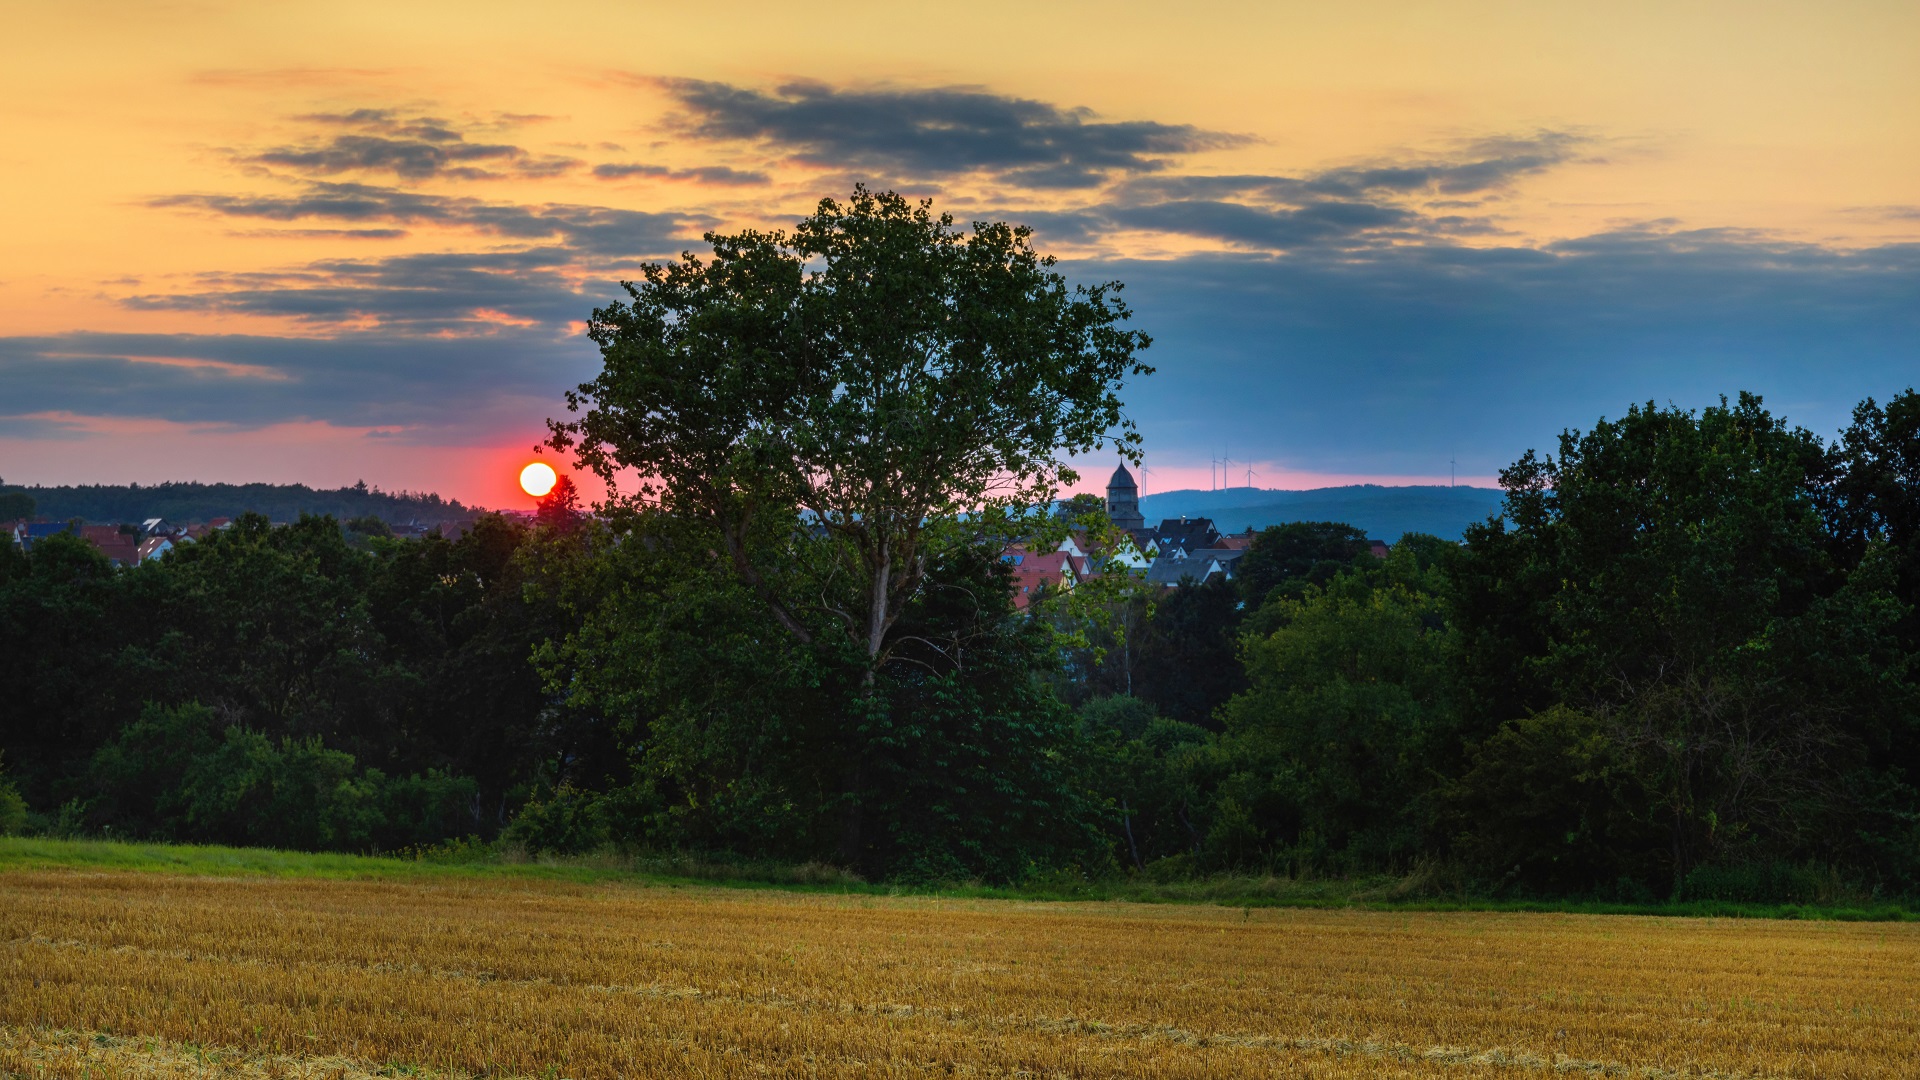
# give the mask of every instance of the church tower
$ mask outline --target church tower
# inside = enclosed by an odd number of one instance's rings
[[[1107,514],[1115,526],[1124,530],[1138,530],[1145,528],[1145,520],[1139,506],[1138,488],[1133,476],[1122,463],[1113,473],[1107,485]]]

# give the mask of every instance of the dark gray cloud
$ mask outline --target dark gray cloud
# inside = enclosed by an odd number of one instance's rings
[[[1104,219],[1122,227],[1181,234],[1272,250],[1293,250],[1306,247],[1353,243],[1359,236],[1412,223],[1417,216],[1399,207],[1359,201],[1324,201],[1291,208],[1269,208],[1222,201],[1181,200],[1133,207],[1116,207],[1100,212]]]
[[[1247,141],[1240,136],[1148,121],[1100,121],[1089,111],[963,87],[924,89],[845,89],[812,82],[792,82],[769,93],[710,81],[671,79],[660,82],[687,112],[678,125],[683,134],[702,139],[764,141],[806,163],[822,166],[875,168],[910,177],[985,172],[1007,183],[1036,188],[1085,188],[1099,185],[1112,176],[1160,171],[1181,155]]]
[[[1458,195],[1482,193],[1506,188],[1522,177],[1538,174],[1575,159],[1591,143],[1589,138],[1574,132],[1545,131],[1526,136],[1503,136],[1470,141],[1454,158],[1413,162],[1392,162],[1327,170],[1312,175],[1304,181],[1304,190],[1321,195],[1350,198],[1376,193]]]
[[[1328,169],[1295,177],[1248,174],[1208,176],[1154,176],[1133,178],[1114,185],[1103,200],[1080,211],[1055,214],[1052,223],[1061,237],[1079,241],[1095,238],[1105,228],[1141,229],[1195,237],[1255,250],[1296,252],[1308,248],[1350,249],[1388,243],[1422,242],[1500,232],[1492,216],[1440,212],[1484,209],[1487,196],[1497,196],[1519,180],[1573,160],[1590,140],[1573,133],[1547,131],[1530,135],[1474,140],[1449,156]],[[1479,199],[1442,198],[1438,196],[1480,195]]]
[[[721,186],[744,186],[767,184],[770,178],[764,172],[739,170],[724,166],[711,166],[682,169],[639,163],[607,163],[593,167],[592,172],[597,178],[613,180],[641,177],[674,180],[689,180]]]
[[[434,117],[412,116],[385,109],[362,109],[344,113],[312,114],[299,118],[322,128],[317,137],[295,145],[278,147],[246,155],[249,161],[312,176],[329,176],[352,172],[390,173],[403,180],[446,178],[473,180],[559,175],[583,164],[579,160],[559,155],[537,154],[510,143],[471,141],[449,121]],[[521,123],[538,117],[503,117],[509,123]]]
[[[484,234],[531,242],[550,241],[587,255],[626,258],[655,256],[674,252],[713,223],[700,215],[643,212],[585,205],[493,203],[469,197],[430,195],[388,187],[349,183],[309,182],[300,192],[284,195],[172,195],[151,200],[149,206],[198,210],[229,218],[280,221],[334,221],[402,226],[426,224],[467,229]]]

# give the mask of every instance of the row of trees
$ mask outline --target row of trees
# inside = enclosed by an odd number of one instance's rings
[[[1752,897],[1809,891],[1812,877],[1840,875],[1904,892],[1920,883],[1920,701],[1913,696],[1920,578],[1920,397],[1908,390],[1883,407],[1869,400],[1833,446],[1773,416],[1751,395],[1698,413],[1648,406],[1562,438],[1557,456],[1528,455],[1504,473],[1505,514],[1469,529],[1462,545],[1409,535],[1382,562],[1357,553],[1350,531],[1335,525],[1283,526],[1261,535],[1238,582],[1185,590],[1163,603],[1214,627],[1189,641],[1233,640],[1239,664],[1216,664],[1217,679],[1239,679],[1196,715],[1186,692],[1091,699],[1080,712],[1132,768],[1128,852],[1142,867],[1155,858],[1192,858],[1201,868],[1310,867],[1339,872],[1444,867],[1482,889],[1649,898],[1680,893]]]
[[[1047,512],[1076,455],[1138,443],[1119,405],[1123,380],[1148,373],[1116,286],[1070,288],[1015,228],[965,230],[897,197],[860,192],[785,233],[713,237],[714,256],[655,268],[589,324],[606,362],[549,439],[623,494],[580,516],[563,487],[529,529],[491,517],[458,540],[398,541],[315,517],[283,529],[254,518],[154,565],[117,573],[67,537],[0,560],[0,691],[19,713],[0,736],[22,794],[44,823],[147,835],[358,849],[476,834],[555,853],[608,845],[833,862],[876,877],[1015,880],[1032,873],[1427,872],[1485,892],[1790,899],[1819,874],[1907,893],[1920,886],[1920,719],[1912,662],[1920,646],[1920,395],[1866,403],[1832,446],[1770,414],[1751,396],[1699,412],[1639,407],[1507,469],[1505,513],[1453,540],[1404,536],[1383,561],[1350,526],[1300,522],[1259,535],[1236,578],[1152,593],[1118,569],[1015,613],[1003,549],[1011,539],[1044,546],[1072,526],[1099,552],[1121,542],[1095,506],[1074,503],[1068,523]]]
[[[305,847],[393,847],[495,829],[529,796],[544,758],[580,754],[579,738],[554,716],[529,657],[536,645],[566,630],[529,590],[529,576],[559,562],[560,541],[492,516],[457,541],[374,539],[315,516],[278,529],[256,514],[225,528],[132,570],[117,569],[81,538],[63,534],[41,539],[29,553],[0,548],[0,699],[6,702],[0,742],[8,772],[28,804],[62,826],[140,835]],[[310,804],[356,825],[338,828],[284,808]],[[433,811],[373,812],[403,804]],[[409,819],[390,828],[375,818]],[[312,788],[298,796],[286,784]]]

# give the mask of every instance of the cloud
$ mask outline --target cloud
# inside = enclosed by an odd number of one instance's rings
[[[876,168],[907,176],[939,176],[980,172],[1006,183],[1032,188],[1088,188],[1115,176],[1161,171],[1181,155],[1244,143],[1246,137],[1148,121],[1100,122],[1091,112],[964,87],[921,89],[845,89],[814,82],[793,82],[767,92],[702,80],[666,79],[658,82],[687,111],[675,124],[682,134],[703,140],[766,142],[813,166]]]
[[[328,238],[381,240],[403,238],[409,235],[408,230],[393,228],[351,229],[316,229],[269,229],[235,230],[232,235],[250,238]]]
[[[307,176],[330,176],[348,172],[389,173],[405,181],[433,179],[487,180],[509,177],[534,178],[561,175],[583,164],[578,159],[555,155],[537,155],[512,144],[471,142],[448,119],[410,115],[387,109],[361,109],[343,113],[311,114],[298,118],[333,132],[297,145],[279,147],[247,155],[245,160],[289,170]],[[495,126],[511,126],[543,118],[506,114]]]
[[[433,225],[530,242],[548,241],[586,255],[627,259],[672,253],[714,222],[702,215],[635,211],[575,204],[522,204],[491,202],[464,196],[431,195],[383,186],[311,181],[298,192],[285,195],[182,194],[150,199],[151,207],[194,209],[223,217],[287,222],[306,221],[335,221],[396,226]]]
[[[1148,176],[1124,179],[1104,191],[1100,200],[1076,210],[1056,211],[1047,220],[1047,237],[1075,243],[1096,242],[1103,233],[1115,230],[1136,230],[1191,237],[1242,249],[1296,253],[1306,249],[1351,250],[1386,244],[1434,242],[1470,235],[1498,235],[1502,230],[1492,215],[1449,212],[1482,209],[1488,197],[1503,192],[1521,179],[1571,161],[1590,140],[1578,134],[1545,130],[1536,134],[1473,140],[1448,154],[1398,162],[1378,161],[1291,176],[1249,174]],[[1480,199],[1436,198],[1441,195],[1480,195]]]
[[[596,178],[614,180],[640,177],[673,180],[690,180],[719,186],[741,186],[767,184],[770,178],[764,173],[756,171],[745,171],[723,166],[713,166],[679,169],[640,163],[608,163],[595,166],[591,171]]]
[[[151,420],[244,430],[307,421],[357,428],[393,428],[414,441],[483,440],[560,410],[560,392],[591,374],[594,347],[582,338],[556,339],[550,332],[509,328],[491,337],[447,339],[375,332],[316,338],[246,335],[102,334],[83,333],[0,339],[0,418],[13,433],[57,434],[73,426],[47,419],[63,416]]]
[[[1326,200],[1295,208],[1274,209],[1220,201],[1180,200],[1135,207],[1116,207],[1103,213],[1106,219],[1121,227],[1180,234],[1271,250],[1290,250],[1333,243],[1349,243],[1370,232],[1409,224],[1415,216],[1403,209],[1367,202]]]
[[[576,272],[576,250],[562,247],[536,247],[503,252],[410,254],[386,258],[322,260],[282,272],[204,275],[188,290],[131,296],[122,303],[137,310],[201,311],[291,319],[320,331],[378,328],[386,332],[419,335],[481,335],[497,333],[500,325],[514,323],[560,330],[613,298],[617,287],[606,278]]]
[[[1335,197],[1357,197],[1375,193],[1459,195],[1482,193],[1506,188],[1521,177],[1537,174],[1573,160],[1592,140],[1575,132],[1543,131],[1527,136],[1504,136],[1479,139],[1464,145],[1456,158],[1407,163],[1386,163],[1326,170],[1304,180],[1304,191]]]
[[[1850,207],[1841,212],[1851,215],[1890,221],[1920,221],[1920,206],[1904,205]]]

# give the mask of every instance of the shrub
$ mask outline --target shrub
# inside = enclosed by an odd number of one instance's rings
[[[0,767],[0,836],[17,834],[25,829],[28,817],[27,805],[15,786],[6,778],[3,767]]]
[[[99,798],[91,814],[96,823],[126,834],[174,840],[239,844],[303,850],[362,850],[427,844],[471,831],[476,783],[430,769],[425,775],[390,779],[377,769],[360,769],[352,755],[326,747],[318,738],[276,740],[237,725],[222,725],[212,710],[196,703],[170,708],[152,705],[93,757],[91,773]]]
[[[1718,865],[1708,864],[1696,867],[1685,876],[1678,899],[1684,900],[1750,903],[1808,903],[1819,900],[1832,882],[1831,874],[1824,869],[1792,864],[1777,859]]]
[[[577,854],[606,846],[610,840],[604,797],[563,784],[547,798],[531,800],[504,830],[501,838],[504,846],[523,850],[529,854]]]

